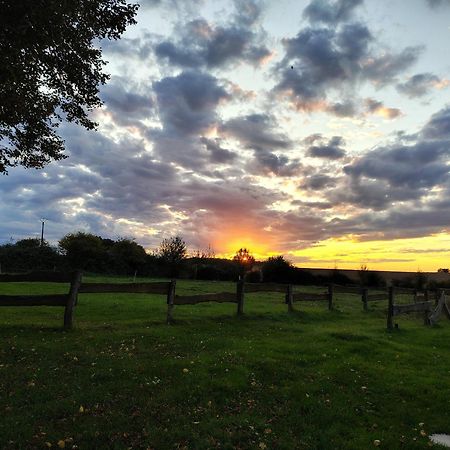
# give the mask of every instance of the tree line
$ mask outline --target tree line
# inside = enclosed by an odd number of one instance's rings
[[[16,242],[0,246],[0,272],[13,273],[40,270],[81,270],[85,272],[96,274],[155,277],[182,278],[205,280],[232,281],[243,279],[249,282],[269,282],[311,285],[319,285],[330,283],[345,285],[356,283],[336,268],[328,276],[312,274],[309,270],[296,267],[282,255],[270,257],[263,261],[257,261],[248,249],[241,247],[231,259],[217,258],[210,246],[207,250],[189,253],[186,243],[180,235],[164,239],[156,250],[150,253],[132,239],[126,238],[111,239],[84,232],[68,233],[61,238],[56,246],[51,246],[47,241],[34,238],[23,239]],[[386,282],[377,272],[371,271],[365,266],[361,266],[359,273],[359,282],[362,286],[383,288]],[[409,279],[395,280],[396,285],[413,287],[421,289],[431,284],[423,273],[417,273]]]

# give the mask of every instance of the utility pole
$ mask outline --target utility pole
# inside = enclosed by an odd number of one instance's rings
[[[43,217],[41,220],[41,236],[40,247],[43,247],[44,243],[44,228],[45,220]]]

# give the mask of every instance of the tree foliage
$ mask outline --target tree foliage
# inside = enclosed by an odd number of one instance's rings
[[[164,239],[159,246],[158,253],[161,258],[170,264],[175,264],[180,262],[187,257],[187,248],[186,243],[180,236],[176,236],[170,238]]]
[[[276,256],[270,257],[264,262],[262,266],[263,280],[267,282],[283,282],[285,283],[292,282],[294,278],[295,269],[289,261],[285,259],[283,255]]]
[[[250,266],[250,267],[254,264],[255,260],[255,259],[251,254],[249,250],[245,248],[240,248],[236,253],[234,257],[233,256],[233,261],[234,261],[246,266]]]
[[[134,18],[138,6],[127,4],[125,0],[0,0],[0,173],[7,173],[7,168],[18,165],[39,169],[52,160],[65,159],[63,141],[56,131],[59,124],[64,120],[75,123],[92,130],[96,125],[88,116],[88,112],[101,105],[98,95],[98,86],[105,83],[110,76],[102,72],[103,64],[101,49],[95,46],[96,41],[103,38],[118,39],[128,25],[135,23]]]
[[[28,238],[17,241],[15,244],[7,244],[0,246],[0,261],[1,271],[10,273],[17,272],[22,272],[40,270],[52,270],[60,267],[62,263],[62,259],[56,249],[52,247],[45,241],[41,247],[40,239],[34,238]]]
[[[59,248],[62,254],[65,255],[67,261],[70,267],[74,269],[85,270],[96,272],[103,272],[108,261],[107,248],[102,238],[93,234],[81,232],[74,233],[69,233],[59,240]]]
[[[157,253],[161,260],[163,264],[167,266],[169,276],[178,277],[182,261],[187,258],[187,248],[186,243],[179,235],[174,237],[168,238],[163,240],[160,245]]]
[[[236,253],[234,257],[233,256],[233,261],[239,265],[241,269],[241,275],[243,275],[252,268],[255,262],[255,258],[253,257],[248,249],[244,248],[240,248]]]

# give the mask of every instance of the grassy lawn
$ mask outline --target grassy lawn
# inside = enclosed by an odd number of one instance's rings
[[[174,310],[175,325],[165,325],[166,305],[163,296],[136,294],[81,294],[75,313],[75,329],[69,332],[62,331],[63,307],[0,308],[0,449],[19,449],[57,447],[88,449],[365,449],[374,448],[374,440],[381,440],[380,447],[388,449],[424,449],[430,445],[426,434],[450,432],[450,323],[445,318],[434,328],[423,327],[421,317],[398,317],[399,330],[389,334],[386,330],[385,304],[370,304],[370,311],[363,312],[359,296],[338,294],[334,311],[328,311],[325,304],[296,304],[297,312],[288,315],[281,293],[246,294],[245,316],[236,318],[234,304],[204,304],[193,306],[176,306]],[[235,291],[234,283],[177,281],[177,294]],[[65,286],[37,284],[6,284],[0,286],[0,293],[25,293],[66,292]],[[104,281],[100,277],[84,281]]]

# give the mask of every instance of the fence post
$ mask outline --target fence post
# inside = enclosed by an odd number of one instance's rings
[[[328,286],[328,309],[331,310],[333,309],[333,285],[331,282]]]
[[[71,282],[70,289],[65,307],[64,318],[64,328],[68,330],[73,327],[73,312],[74,308],[77,303],[78,295],[78,290],[81,284],[82,275],[81,272],[74,272]]]
[[[363,288],[362,291],[362,295],[363,309],[364,311],[368,311],[368,288]]]
[[[387,329],[391,331],[394,327],[393,326],[393,315],[394,295],[394,288],[392,285],[390,288],[389,286],[388,297],[388,303],[387,324]]]
[[[167,297],[167,303],[168,307],[167,312],[167,324],[171,324],[173,321],[173,316],[174,300],[175,296],[176,280],[171,280]]]
[[[286,302],[288,306],[288,312],[292,312],[294,311],[293,304],[293,287],[290,283],[287,287],[286,300]]]
[[[237,315],[241,315],[245,312],[243,311],[244,303],[244,280],[239,280],[237,283],[236,299],[237,301]]]

